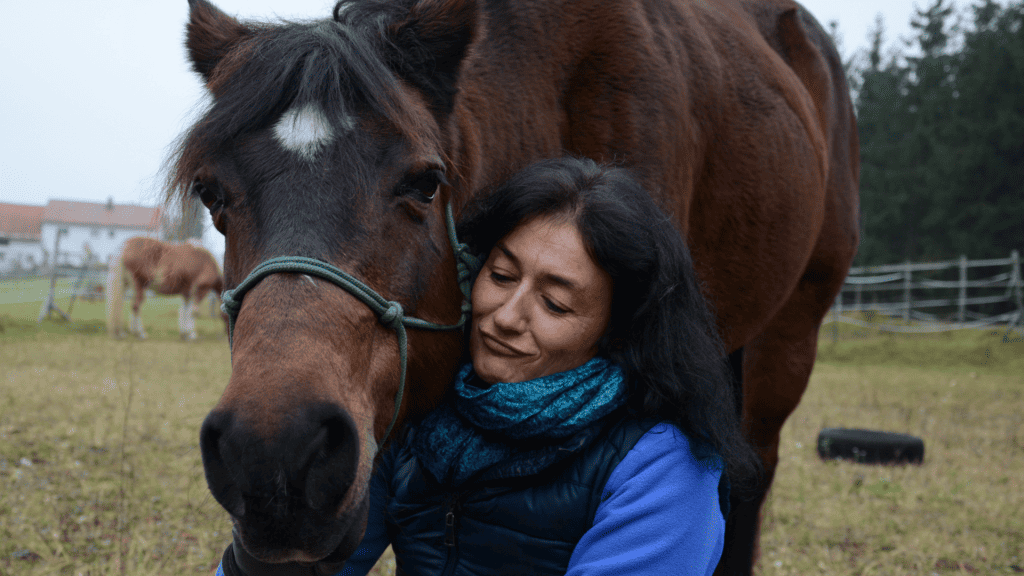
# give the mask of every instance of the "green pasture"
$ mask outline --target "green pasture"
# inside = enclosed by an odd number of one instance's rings
[[[804,399],[783,430],[780,469],[766,510],[760,574],[998,574],[1024,571],[1024,350],[1024,340],[1000,331],[973,331],[924,336],[887,336],[844,328],[833,334],[823,330],[816,370]],[[197,443],[200,422],[219,396],[230,373],[229,351],[220,320],[208,317],[205,305],[197,322],[199,340],[185,343],[177,338],[177,298],[152,298],[142,309],[150,339],[112,341],[105,336],[102,302],[76,302],[71,321],[35,322],[45,290],[33,301],[38,286],[0,282],[0,575],[210,574],[231,536],[228,519],[206,490]],[[828,426],[873,428],[913,434],[924,438],[927,452],[922,466],[882,467],[819,460],[814,449],[817,432]],[[378,574],[392,574],[393,559],[377,565]]]
[[[760,573],[776,575],[837,574],[1009,574],[1024,571],[1024,337],[1004,329],[963,331],[914,336],[872,334],[845,329],[834,342],[828,329],[819,341],[818,361],[807,392],[782,431],[779,470],[765,510]],[[824,427],[864,428],[909,433],[925,441],[925,460],[921,466],[871,466],[842,461],[822,462],[816,455],[816,435]]]
[[[55,288],[55,305],[64,312],[70,312],[71,322],[60,321],[36,323],[49,289],[49,278],[31,278],[20,280],[0,280],[0,336],[4,331],[24,335],[40,334],[105,333],[105,301],[96,299],[72,298],[74,280],[67,278],[58,279]],[[150,337],[178,337],[178,312],[182,301],[180,297],[165,297],[148,292],[141,309],[145,328]],[[210,302],[206,300],[197,306],[196,330],[200,339],[213,338],[224,333],[223,323],[219,318],[219,313],[211,314]],[[127,330],[130,313],[129,300],[125,300],[123,319]],[[52,313],[50,318],[57,320],[59,315]]]

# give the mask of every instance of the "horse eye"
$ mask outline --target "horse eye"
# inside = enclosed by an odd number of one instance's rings
[[[433,200],[441,183],[445,181],[443,173],[438,170],[429,170],[409,177],[401,186],[403,194],[412,195],[418,200],[422,202],[428,203]]]
[[[208,209],[212,209],[217,204],[222,202],[219,196],[207,186],[200,182],[195,182],[193,186],[193,192]]]

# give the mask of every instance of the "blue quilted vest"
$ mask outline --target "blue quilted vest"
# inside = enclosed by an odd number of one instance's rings
[[[525,456],[486,469],[456,493],[438,483],[417,461],[405,441],[385,455],[381,464],[390,470],[385,522],[397,561],[397,575],[417,576],[490,575],[564,575],[576,544],[593,523],[604,487],[613,470],[656,421],[639,421],[621,417],[621,410],[554,446],[538,447]]]

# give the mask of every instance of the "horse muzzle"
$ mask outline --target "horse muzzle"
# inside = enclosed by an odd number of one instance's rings
[[[216,410],[210,413],[202,425],[200,443],[206,480],[213,496],[231,515],[238,539],[252,556],[264,562],[311,561],[351,555],[361,539],[365,528],[368,493],[355,482],[359,465],[360,443],[358,431],[350,415],[337,404],[318,402],[305,407],[294,417],[286,419],[273,435],[267,435],[229,411]]]

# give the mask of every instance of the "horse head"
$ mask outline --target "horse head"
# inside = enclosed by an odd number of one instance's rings
[[[447,142],[459,64],[473,36],[476,9],[472,2],[342,2],[329,20],[274,24],[240,22],[203,0],[191,0],[186,45],[191,63],[213,97],[203,117],[183,135],[175,156],[173,194],[199,197],[225,239],[225,285],[235,287],[260,263],[278,256],[313,258],[333,265],[417,318],[450,325],[459,321],[461,296],[445,223],[445,205],[453,200],[455,174]],[[291,272],[268,275],[246,291],[233,326],[231,377],[221,398],[202,425],[200,443],[207,482],[216,500],[229,512],[244,548],[264,562],[313,561],[348,557],[361,539],[365,526],[369,479],[373,460],[395,413],[399,420],[425,412],[439,401],[461,353],[461,332],[438,333],[409,329],[406,399],[396,411],[400,366],[397,336],[363,301],[314,275]]]

